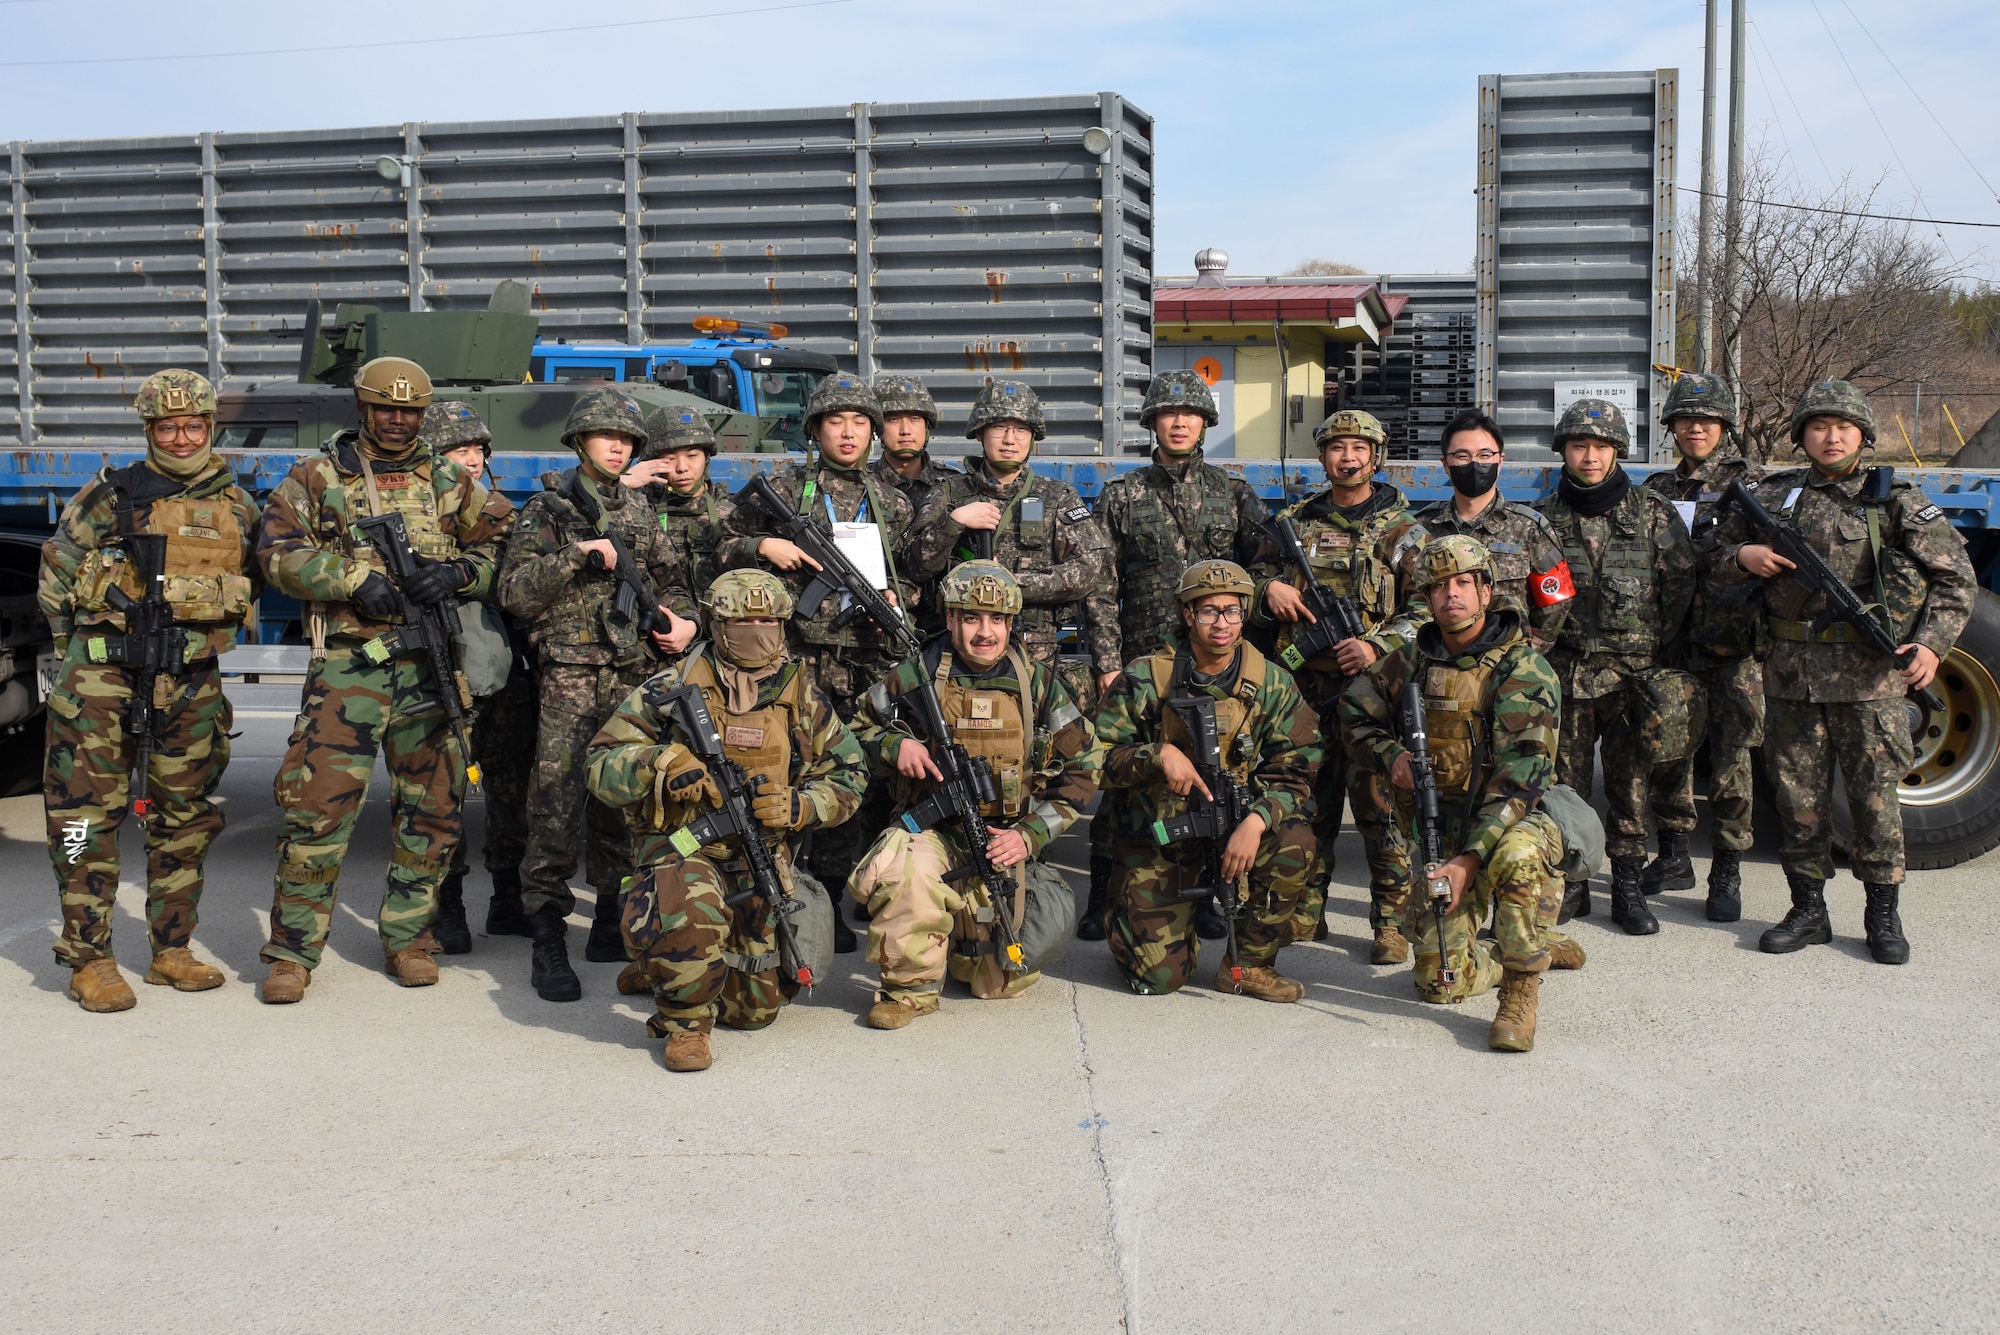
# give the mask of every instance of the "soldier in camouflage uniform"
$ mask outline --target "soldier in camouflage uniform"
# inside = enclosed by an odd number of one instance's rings
[[[204,856],[225,820],[212,798],[229,760],[230,706],[222,691],[216,656],[235,645],[238,629],[254,602],[260,577],[253,555],[258,509],[211,446],[216,397],[208,380],[188,370],[167,370],[146,379],[133,403],[145,425],[146,453],[140,462],[105,469],[66,506],[53,536],[43,544],[37,601],[50,626],[60,667],[47,701],[44,784],[48,847],[60,893],[62,928],[54,952],[71,974],[67,994],[89,1012],[120,1011],[137,1003],[112,954],[112,912],[120,876],[118,838],[128,810],[141,820],[147,845],[146,910],[153,959],[145,981],[190,992],[218,987],[224,975],[189,949],[202,891]],[[125,664],[139,657],[118,602],[145,598],[130,540],[140,535],[164,536],[164,590],[182,652],[155,683],[154,751],[135,795],[131,776],[138,750],[127,724],[134,679]]]
[[[275,1005],[300,1001],[323,951],[344,854],[366,795],[378,750],[386,754],[390,775],[392,848],[379,928],[390,971],[406,986],[429,985],[439,977],[422,936],[435,914],[436,893],[459,844],[467,762],[445,712],[441,691],[456,689],[469,707],[461,673],[448,683],[435,680],[427,657],[403,649],[397,632],[408,606],[490,596],[512,507],[420,442],[417,432],[433,391],[427,374],[413,362],[386,356],[359,367],[353,382],[362,425],[333,436],[317,454],[299,460],[266,501],[257,553],[271,587],[303,602],[313,656],[299,715],[273,788],[283,814],[262,1000]],[[420,567],[400,588],[389,578],[383,558],[354,521],[391,512],[402,514]]]
[[[646,414],[648,445],[621,480],[629,486],[642,486],[658,512],[658,521],[675,559],[664,583],[656,586],[667,604],[678,616],[699,621],[701,597],[719,573],[716,553],[721,541],[723,521],[734,507],[729,495],[709,479],[708,470],[719,444],[711,426],[701,412],[691,406],[674,409],[653,409]]]
[[[620,992],[653,995],[656,1007],[648,1032],[666,1040],[665,1063],[672,1072],[698,1071],[712,1065],[710,1034],[715,1020],[744,1031],[767,1027],[799,989],[799,979],[782,961],[772,901],[758,892],[736,838],[697,848],[677,840],[688,824],[720,799],[713,777],[671,723],[668,694],[684,684],[698,687],[728,756],[756,787],[752,807],[791,896],[828,893],[794,864],[798,834],[847,821],[858,809],[867,771],[861,750],[824,695],[788,651],[781,623],[793,613],[793,598],[773,574],[741,569],[718,577],[705,599],[715,637],[634,690],[589,743],[589,785],[600,802],[625,809],[637,835],[637,874],[623,900],[623,932],[634,961],[619,977]],[[727,901],[746,892],[750,897],[733,907]]]
[[[1613,871],[1612,917],[1630,935],[1654,934],[1659,928],[1642,892],[1648,801],[1653,798],[1663,845],[1695,827],[1690,779],[1691,680],[1666,660],[1676,654],[1695,585],[1695,556],[1685,527],[1670,502],[1651,490],[1632,487],[1618,460],[1629,448],[1630,436],[1621,411],[1608,401],[1583,397],[1566,407],[1553,433],[1564,463],[1556,492],[1541,507],[1560,539],[1577,593],[1549,656],[1563,687],[1559,781],[1586,795],[1592,791],[1595,753],[1601,739],[1610,813],[1606,838]],[[1560,920],[1591,912],[1588,881],[1568,885]]]
[[[876,773],[891,785],[899,818],[931,796],[939,772],[913,715],[898,705],[926,679],[933,680],[950,739],[987,762],[998,796],[980,808],[992,834],[987,853],[995,869],[1011,869],[1022,896],[1035,860],[1071,825],[1094,794],[1095,733],[1057,674],[1010,638],[1025,605],[1019,584],[1002,564],[978,559],[956,566],[941,583],[949,630],[869,690],[856,734]],[[1018,996],[1040,978],[1038,971],[1007,972],[996,957],[995,908],[1022,918],[1023,901],[995,905],[979,877],[946,882],[945,873],[969,865],[963,839],[950,827],[910,832],[900,823],[891,824],[870,848],[847,891],[871,910],[867,958],[880,966],[882,987],[866,1019],[876,1029],[896,1029],[938,1009],[946,969],[982,999]]]
[[[893,487],[907,497],[922,527],[935,519],[944,484],[958,471],[932,459],[926,447],[931,433],[937,429],[939,417],[935,402],[921,380],[899,372],[881,372],[871,381],[884,415],[883,456],[871,462],[868,470],[880,487]],[[943,632],[944,618],[939,602],[939,577],[924,581],[914,614],[914,623],[926,637]]]
[[[1292,648],[1291,627],[1309,615],[1302,600],[1303,577],[1272,541],[1265,541],[1252,568],[1260,583],[1253,621],[1278,627],[1277,653],[1295,672],[1299,687],[1320,718],[1325,759],[1315,778],[1313,827],[1320,859],[1293,923],[1295,941],[1324,939],[1326,897],[1344,800],[1351,808],[1370,874],[1371,963],[1400,964],[1408,959],[1408,945],[1398,929],[1409,882],[1409,852],[1391,821],[1388,794],[1372,769],[1352,765],[1339,737],[1334,703],[1357,674],[1408,639],[1424,612],[1412,586],[1415,558],[1427,536],[1396,487],[1374,478],[1386,460],[1386,433],[1372,414],[1345,409],[1328,416],[1314,432],[1329,487],[1285,509],[1319,583],[1329,592],[1350,599],[1368,633],[1341,642],[1332,652],[1300,662]]]
[[[1416,841],[1414,780],[1398,714],[1406,685],[1417,680],[1424,695],[1425,726],[1439,801],[1441,873],[1451,890],[1444,944],[1453,982],[1440,981],[1437,924],[1427,889],[1420,886],[1407,901],[1403,927],[1415,945],[1414,982],[1423,1001],[1456,1004],[1500,985],[1500,998],[1488,1045],[1498,1051],[1529,1051],[1534,1043],[1540,975],[1548,967],[1579,968],[1586,961],[1578,943],[1546,926],[1561,896],[1564,843],[1559,827],[1538,803],[1555,781],[1561,690],[1554,671],[1528,638],[1522,612],[1495,607],[1496,570],[1488,551],[1470,535],[1451,535],[1428,543],[1421,556],[1418,583],[1432,617],[1410,642],[1393,650],[1338,701],[1341,725],[1356,764],[1384,776],[1395,788],[1396,814]],[[1494,941],[1478,939],[1489,909],[1493,912]]]
[[[578,868],[578,827],[585,828],[585,865],[597,901],[584,958],[600,963],[625,960],[616,891],[631,870],[628,832],[613,811],[588,799],[581,761],[590,739],[633,690],[658,670],[660,661],[684,651],[698,634],[698,623],[659,603],[668,628],[647,630],[644,608],[617,609],[624,582],[609,534],[618,536],[659,599],[680,565],[644,489],[620,485],[627,463],[648,442],[641,406],[621,390],[603,387],[580,397],[569,415],[562,440],[578,454],[578,467],[551,480],[527,503],[511,535],[499,581],[499,601],[524,627],[537,655],[540,679],[537,754],[528,796],[530,831],[521,870],[523,904],[534,939],[531,983],[544,1000],[561,1002],[579,999],[582,985],[567,957],[565,920],[576,904],[567,880]]]
[[[1760,596],[1755,585],[1724,583],[1707,573],[1713,565],[1724,490],[1735,480],[1754,487],[1763,474],[1757,464],[1741,456],[1734,438],[1738,422],[1732,393],[1720,377],[1683,371],[1673,383],[1661,412],[1660,423],[1671,431],[1679,459],[1675,469],[1653,472],[1643,484],[1676,505],[1688,529],[1701,570],[1687,627],[1686,660],[1702,691],[1711,767],[1712,856],[1705,909],[1709,921],[1734,922],[1741,917],[1740,858],[1753,844],[1753,775],[1751,750],[1762,742],[1765,708],[1758,632]],[[1692,889],[1696,880],[1684,833],[1662,831],[1660,853],[1641,876],[1644,893]]]
[[[1909,957],[1897,907],[1906,860],[1898,785],[1914,761],[1908,691],[1927,688],[1971,616],[1978,585],[1961,540],[1939,507],[1889,469],[1860,467],[1864,451],[1875,442],[1875,422],[1865,396],[1845,381],[1811,385],[1791,414],[1791,439],[1806,453],[1810,467],[1776,472],[1761,481],[1756,494],[1773,516],[1793,521],[1839,577],[1882,612],[1891,635],[1913,659],[1901,670],[1841,621],[1813,633],[1826,596],[1804,590],[1785,574],[1790,567],[1734,512],[1724,520],[1712,566],[1716,579],[1740,584],[1760,579],[1771,644],[1764,679],[1769,712],[1765,752],[1783,836],[1780,858],[1791,890],[1791,911],[1759,940],[1766,953],[1786,953],[1833,938],[1823,889],[1833,870],[1828,814],[1834,765],[1841,769],[1854,831],[1849,864],[1865,888],[1864,933],[1875,961],[1901,965]]]
[[[1186,811],[1188,795],[1200,784],[1185,723],[1163,701],[1192,694],[1213,697],[1221,763],[1249,791],[1250,811],[1229,837],[1221,858],[1221,874],[1240,885],[1235,933],[1239,958],[1221,960],[1214,986],[1279,1003],[1302,998],[1303,986],[1277,972],[1275,963],[1315,864],[1314,835],[1305,814],[1314,766],[1319,763],[1319,721],[1286,671],[1241,638],[1254,586],[1247,571],[1230,561],[1202,561],[1187,569],[1178,591],[1186,634],[1182,641],[1130,662],[1110,688],[1095,720],[1102,760],[1101,785],[1127,791],[1129,800],[1116,806],[1113,851],[1117,861],[1107,931],[1111,954],[1135,992],[1148,996],[1179,990],[1195,971],[1199,949],[1191,934],[1191,903],[1181,895],[1202,883],[1202,849],[1192,840],[1163,847],[1152,834],[1154,823]]]
[[[1247,566],[1255,557],[1268,511],[1246,482],[1203,460],[1202,441],[1220,417],[1206,383],[1193,371],[1166,371],[1152,378],[1142,405],[1141,422],[1156,438],[1151,465],[1111,480],[1098,498],[1096,513],[1111,543],[1121,601],[1116,640],[1103,628],[1102,643],[1092,642],[1093,660],[1114,664],[1155,652],[1182,636],[1183,623],[1176,593],[1182,573],[1194,562],[1228,558]],[[1092,823],[1089,904],[1078,923],[1079,938],[1104,940],[1103,915],[1114,865],[1110,831],[1120,818],[1102,809]],[[1223,935],[1221,919],[1206,902],[1197,911],[1196,926],[1205,940]],[[1111,687],[1117,668],[1098,670],[1099,694]],[[1122,791],[1109,791],[1100,806],[1113,808],[1126,799]]]

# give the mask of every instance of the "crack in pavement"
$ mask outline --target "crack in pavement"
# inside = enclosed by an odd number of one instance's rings
[[[1100,1115],[1095,1097],[1094,1078],[1078,1002],[1078,988],[1073,980],[1065,979],[1076,1046],[1076,1060],[1081,1079],[1087,1122],[1091,1136],[1091,1149],[1104,1206],[1106,1234],[1123,1314],[1121,1324],[1128,1335],[1136,1335],[1138,1329],[1134,1289],[1126,1267],[1125,1254],[1120,1242],[1120,1226],[1105,1155],[1103,1135],[1106,1119]]]

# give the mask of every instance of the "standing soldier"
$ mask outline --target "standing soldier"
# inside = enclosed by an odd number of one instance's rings
[[[1406,685],[1419,682],[1437,793],[1442,871],[1451,888],[1443,944],[1427,890],[1411,896],[1404,910],[1404,930],[1415,945],[1414,982],[1423,1001],[1455,1004],[1500,985],[1499,1008],[1489,1033],[1489,1048],[1529,1052],[1534,1042],[1540,974],[1549,967],[1580,968],[1585,956],[1577,942],[1545,926],[1561,893],[1564,844],[1560,829],[1539,803],[1554,781],[1561,691],[1555,673],[1526,635],[1526,618],[1519,610],[1495,608],[1496,569],[1486,549],[1469,535],[1453,535],[1428,543],[1419,560],[1418,586],[1432,616],[1411,642],[1392,651],[1339,700],[1340,722],[1356,764],[1385,776],[1397,788],[1396,807],[1415,835],[1414,777],[1398,714]],[[1490,908],[1495,928],[1493,945],[1477,938]],[[1440,981],[1440,945],[1451,971],[1449,984]]]
[[[793,864],[798,833],[840,824],[856,812],[866,780],[863,754],[829,702],[788,652],[782,622],[792,614],[794,600],[775,575],[740,569],[716,579],[706,599],[715,638],[631,693],[589,744],[589,785],[599,801],[627,810],[638,835],[635,878],[624,902],[623,931],[634,961],[619,977],[621,992],[653,995],[657,1010],[647,1029],[666,1041],[665,1062],[671,1072],[699,1071],[712,1065],[710,1034],[716,1020],[743,1031],[765,1028],[798,990],[800,980],[783,965],[774,916],[780,909],[755,883],[736,837],[688,851],[673,839],[718,799],[715,779],[671,721],[668,694],[684,684],[698,688],[726,755],[756,787],[752,810],[771,848],[786,896],[827,892]]]
[[[1567,407],[1555,426],[1554,442],[1564,461],[1556,493],[1541,507],[1560,539],[1577,594],[1549,656],[1562,685],[1562,737],[1557,780],[1586,795],[1591,792],[1596,750],[1601,739],[1609,810],[1607,844],[1613,870],[1612,917],[1630,935],[1652,934],[1660,930],[1641,889],[1649,794],[1655,794],[1662,845],[1695,826],[1685,735],[1690,725],[1684,675],[1667,670],[1666,656],[1678,642],[1694,590],[1696,561],[1686,530],[1672,504],[1652,490],[1634,488],[1618,461],[1630,446],[1623,412],[1606,400],[1582,397]],[[1568,884],[1559,920],[1591,913],[1588,880]]]
[[[1400,964],[1410,956],[1399,926],[1410,879],[1406,846],[1392,824],[1389,799],[1380,777],[1367,767],[1353,765],[1340,737],[1334,704],[1353,678],[1411,636],[1422,607],[1412,590],[1415,558],[1426,536],[1397,487],[1374,478],[1386,459],[1386,433],[1374,416],[1354,409],[1332,413],[1314,432],[1329,487],[1284,510],[1321,587],[1351,601],[1366,631],[1297,666],[1298,684],[1320,719],[1324,760],[1315,778],[1313,825],[1319,860],[1293,924],[1294,941],[1325,938],[1325,902],[1344,800],[1352,809],[1370,873],[1371,963]],[[1267,539],[1254,568],[1263,586],[1254,605],[1261,621],[1278,623],[1280,655],[1291,649],[1293,625],[1309,617],[1301,591],[1305,583],[1294,562]]]
[[[1195,696],[1212,698],[1219,754],[1229,780],[1245,787],[1251,804],[1221,853],[1220,876],[1244,886],[1234,930],[1238,958],[1221,960],[1214,986],[1275,1002],[1297,1001],[1305,989],[1274,968],[1315,862],[1312,829],[1304,814],[1318,753],[1318,721],[1287,672],[1241,638],[1254,586],[1247,572],[1233,562],[1211,560],[1189,567],[1178,589],[1186,638],[1129,664],[1112,685],[1096,719],[1105,786],[1127,790],[1128,800],[1117,807],[1112,849],[1119,865],[1112,886],[1108,933],[1112,956],[1136,993],[1163,994],[1183,987],[1198,963],[1189,903],[1181,894],[1203,882],[1202,850],[1191,840],[1163,847],[1154,834],[1155,825],[1186,810],[1192,790],[1208,792],[1195,767],[1200,758],[1179,712],[1163,707],[1168,699]]]
[[[870,463],[869,472],[879,485],[901,491],[910,502],[920,528],[933,521],[944,484],[958,472],[933,460],[926,449],[930,435],[937,428],[939,417],[933,398],[919,378],[900,373],[882,371],[871,382],[884,414],[883,442],[884,456]],[[938,604],[938,580],[924,581],[913,620],[926,636],[942,632],[944,619]]]
[[[623,571],[613,536],[641,569],[638,573],[659,599],[675,566],[672,550],[644,490],[619,484],[632,455],[647,444],[643,410],[621,390],[603,387],[579,397],[567,420],[562,441],[578,453],[578,464],[528,501],[509,541],[499,583],[500,602],[526,629],[539,665],[540,693],[536,759],[528,795],[530,830],[521,872],[523,903],[534,940],[530,981],[544,1001],[567,1002],[581,997],[581,983],[567,957],[565,920],[576,904],[567,880],[578,868],[578,826],[586,830],[585,865],[597,900],[584,958],[599,963],[626,959],[619,927],[617,891],[631,870],[628,832],[613,811],[588,799],[582,761],[591,738],[634,689],[657,670],[658,659],[685,651],[698,632],[698,624],[661,601],[657,610],[667,629],[648,629],[650,609],[641,602],[620,610],[620,594],[635,572]]]
[[[145,424],[146,456],[122,468],[106,467],[65,509],[54,535],[44,543],[38,593],[61,667],[47,702],[44,788],[49,850],[60,892],[62,928],[54,953],[72,973],[67,994],[89,1012],[120,1011],[137,1003],[112,954],[112,912],[120,874],[118,835],[128,810],[142,821],[147,844],[146,907],[152,954],[146,982],[193,992],[218,987],[224,975],[191,952],[208,848],[225,823],[212,798],[229,760],[230,706],[222,691],[217,656],[231,647],[257,593],[255,503],[211,447],[216,397],[210,382],[191,371],[167,370],[149,376],[133,403]],[[143,622],[157,621],[152,648],[164,655],[153,689],[146,765],[133,783],[140,742],[130,730],[132,699],[148,646]],[[156,593],[166,600],[166,617],[133,617],[137,605]],[[160,580],[144,577],[158,559]]]
[[[941,583],[949,635],[935,639],[869,691],[857,737],[873,766],[892,786],[899,816],[924,802],[942,776],[926,744],[953,741],[986,762],[998,791],[979,811],[989,830],[988,856],[994,868],[1012,871],[1019,896],[996,906],[978,876],[947,882],[947,873],[970,865],[963,838],[947,827],[913,834],[893,823],[872,846],[847,889],[871,911],[867,958],[880,966],[882,986],[866,1020],[876,1029],[896,1029],[938,1009],[946,969],[982,999],[1018,996],[1041,977],[1037,971],[1007,973],[996,956],[995,913],[1008,912],[1021,927],[1027,880],[1050,843],[1081,818],[1080,809],[1094,793],[1095,734],[1056,672],[1011,641],[1025,604],[1018,581],[1000,562],[981,560],[958,564]],[[934,684],[949,738],[917,736],[923,725],[898,704],[928,680]],[[1057,873],[1047,872],[1059,894],[1071,894]]]
[[[1741,917],[1740,858],[1754,844],[1752,749],[1762,743],[1765,703],[1758,640],[1761,596],[1753,584],[1724,582],[1706,573],[1698,580],[1687,629],[1687,662],[1704,695],[1711,769],[1712,853],[1706,907],[1708,921],[1735,922]],[[1724,490],[1735,480],[1754,487],[1763,471],[1740,454],[1733,439],[1737,426],[1734,399],[1725,381],[1714,376],[1685,371],[1673,382],[1659,420],[1671,431],[1679,461],[1674,469],[1651,473],[1644,485],[1674,503],[1689,531],[1698,564],[1706,572],[1713,566]],[[1692,889],[1696,882],[1685,833],[1662,830],[1660,853],[1640,877],[1644,893]]]
[[[675,615],[699,622],[701,599],[719,572],[716,555],[721,539],[723,521],[733,507],[729,495],[709,479],[708,470],[719,445],[711,426],[699,410],[691,407],[657,409],[647,414],[648,444],[639,459],[620,480],[629,486],[643,486],[658,513],[658,524],[667,537],[672,563],[663,583],[656,587]]]
[[[293,467],[265,504],[258,555],[272,588],[303,602],[313,656],[292,738],[273,787],[283,814],[262,1000],[275,1005],[300,1001],[325,944],[344,855],[369,786],[377,751],[385,752],[391,777],[392,850],[378,926],[389,970],[405,987],[434,984],[439,972],[420,938],[435,914],[436,894],[461,837],[461,810],[469,761],[448,721],[442,693],[461,684],[435,679],[427,657],[404,650],[398,633],[408,607],[490,595],[512,507],[417,440],[433,386],[421,366],[387,356],[363,364],[353,381],[362,426],[341,432]],[[386,561],[355,521],[392,512],[403,516],[418,569],[400,588],[388,577]]]
[[[1155,652],[1182,636],[1184,624],[1176,593],[1183,573],[1199,560],[1231,559],[1246,566],[1255,557],[1268,511],[1246,482],[1203,460],[1204,431],[1220,419],[1207,384],[1193,371],[1168,371],[1153,377],[1142,405],[1141,424],[1154,434],[1153,464],[1110,481],[1100,495],[1096,512],[1111,542],[1120,602],[1117,639],[1093,631],[1092,654],[1097,667],[1100,697],[1116,678],[1119,663]],[[1103,919],[1112,870],[1111,829],[1121,818],[1102,809],[1092,823],[1089,904],[1078,924],[1079,938],[1104,940]],[[1196,927],[1203,939],[1220,939],[1224,928],[1214,909],[1205,903],[1197,910]],[[1123,792],[1109,791],[1101,806],[1112,807],[1125,800]]]
[[[1815,634],[1814,619],[1825,609],[1825,593],[1808,592],[1785,574],[1794,567],[1732,515],[1719,540],[1714,567],[1717,578],[1741,583],[1760,578],[1772,645],[1764,671],[1769,713],[1765,752],[1784,838],[1779,856],[1791,891],[1791,910],[1759,939],[1762,951],[1783,954],[1833,939],[1823,888],[1833,869],[1828,815],[1834,766],[1841,771],[1854,830],[1849,863],[1866,890],[1865,933],[1872,958],[1884,964],[1904,964],[1909,953],[1897,909],[1906,856],[1897,784],[1914,762],[1907,691],[1926,689],[1970,618],[1978,584],[1961,540],[1939,507],[1888,468],[1860,468],[1863,451],[1875,444],[1875,419],[1864,395],[1846,381],[1830,380],[1810,386],[1791,415],[1791,435],[1811,466],[1772,474],[1758,488],[1759,499],[1777,517],[1793,521],[1838,577],[1885,612],[1888,632],[1913,659],[1901,670],[1840,621]]]

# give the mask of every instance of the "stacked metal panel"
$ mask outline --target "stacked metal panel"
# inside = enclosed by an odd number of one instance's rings
[[[1401,295],[1408,300],[1379,349],[1357,347],[1350,375],[1343,381],[1340,405],[1366,409],[1382,421],[1389,436],[1389,458],[1399,460],[1434,459],[1442,426],[1453,414],[1474,402],[1476,380],[1473,277],[1469,274],[1384,274],[1356,280],[1376,282],[1385,297]]]

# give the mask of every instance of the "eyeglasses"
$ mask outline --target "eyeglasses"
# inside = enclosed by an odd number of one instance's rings
[[[1446,463],[1454,465],[1461,465],[1469,463],[1492,464],[1500,462],[1502,455],[1496,451],[1483,451],[1476,454],[1461,452],[1454,452],[1446,456]]]
[[[1205,607],[1195,611],[1195,619],[1198,624],[1212,626],[1219,622],[1231,625],[1240,624],[1244,619],[1244,610],[1240,607]]]
[[[202,440],[210,433],[210,423],[204,419],[195,419],[187,422],[177,422],[165,420],[157,420],[152,423],[152,432],[155,438],[162,440],[175,439]]]

